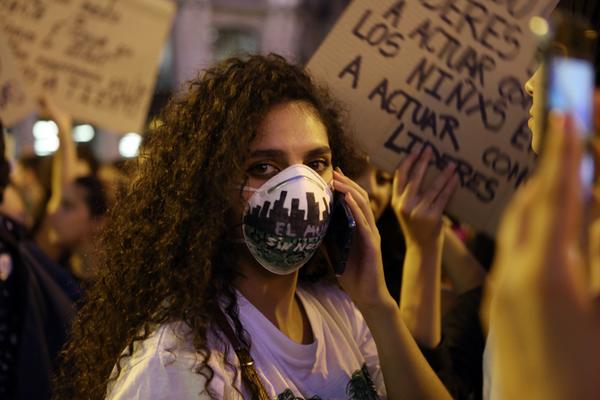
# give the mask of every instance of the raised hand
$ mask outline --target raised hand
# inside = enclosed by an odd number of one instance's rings
[[[70,114],[59,107],[54,102],[50,97],[44,95],[39,98],[40,113],[45,117],[52,119],[57,125],[59,129],[59,133],[62,136],[71,134],[72,124],[72,118]]]
[[[582,151],[581,141],[571,119],[553,115],[547,135],[547,144],[536,174],[515,197],[504,216],[498,237],[499,246],[493,270],[493,291],[488,288],[487,295],[491,297],[490,328],[495,338],[490,347],[494,362],[492,369],[494,381],[499,382],[500,398],[520,397],[526,392],[529,399],[597,399],[597,372],[600,367],[600,347],[597,340],[600,330],[598,309],[591,296],[580,251],[580,243],[583,203],[581,182],[579,173]]]
[[[407,249],[404,265],[400,304],[400,312],[410,332],[419,344],[426,347],[435,347],[441,339],[441,261],[443,242],[443,212],[458,183],[458,179],[454,174],[455,165],[449,164],[439,176],[424,190],[423,179],[432,157],[431,149],[427,148],[420,155],[415,151],[408,155],[395,172],[391,204],[405,236]]]
[[[419,157],[417,152],[410,153],[395,172],[391,204],[401,226],[407,241],[407,246],[415,246],[420,249],[430,250],[438,244],[442,237],[442,218],[443,212],[458,183],[458,177],[454,174],[455,168],[454,164],[449,164],[427,189],[422,188],[423,179],[432,157],[431,148],[426,148]]]

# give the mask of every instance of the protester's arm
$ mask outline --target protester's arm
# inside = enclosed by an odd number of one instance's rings
[[[493,296],[490,314],[490,328],[494,330],[495,338],[492,349],[494,356],[493,372],[502,398],[555,399],[593,399],[598,397],[597,373],[600,369],[600,315],[590,293],[579,248],[579,239],[581,231],[582,195],[579,170],[582,148],[572,122],[555,116],[551,121],[544,153],[536,174],[516,196],[505,215],[499,233],[499,247],[493,270],[494,291],[488,290],[488,296]]]
[[[431,150],[426,148],[419,160],[415,162],[416,154],[411,154],[402,164],[395,173],[391,204],[404,234],[406,242],[406,255],[404,263],[400,305],[400,312],[409,330],[419,345],[429,348],[437,347],[441,339],[441,262],[444,237],[442,229],[442,219],[443,211],[458,182],[454,172],[454,166],[450,165],[432,183],[426,190],[422,188],[422,181],[432,156]]]
[[[77,158],[75,142],[72,137],[72,119],[70,115],[62,110],[47,97],[43,97],[40,102],[42,107],[42,112],[55,122],[58,127],[58,134],[60,146],[53,156],[52,163],[51,192],[51,196],[47,205],[47,210],[50,214],[59,207],[64,188],[76,178],[76,170]]]
[[[357,230],[346,270],[338,279],[343,288],[350,296],[363,315],[376,344],[387,393],[389,399],[450,399],[450,396],[423,356],[403,321],[396,303],[387,290],[384,278],[380,244],[380,238],[366,192],[358,185],[336,171],[334,178],[334,188],[345,194],[345,200],[351,209],[357,224]]]
[[[459,295],[467,292],[475,288],[483,285],[486,274],[484,269],[458,236],[449,226],[444,226],[444,243],[442,257],[442,268],[451,280],[454,289]]]

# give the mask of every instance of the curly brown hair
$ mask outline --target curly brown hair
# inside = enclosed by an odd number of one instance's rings
[[[114,366],[119,374],[123,358],[131,356],[134,343],[146,339],[158,325],[181,320],[191,328],[193,344],[200,360],[197,372],[210,380],[214,373],[207,363],[210,353],[207,343],[207,332],[213,328],[214,314],[219,299],[226,299],[227,312],[234,322],[236,333],[245,344],[250,345],[239,320],[232,282],[236,275],[236,262],[231,241],[225,240],[231,203],[231,188],[244,180],[244,164],[260,123],[269,109],[282,102],[300,100],[312,105],[326,126],[335,166],[339,166],[349,175],[355,173],[360,157],[346,136],[339,108],[323,88],[318,87],[301,67],[292,65],[278,55],[231,58],[207,70],[199,77],[191,81],[185,95],[172,98],[161,116],[162,123],[149,132],[143,147],[137,172],[128,191],[111,211],[103,242],[102,270],[96,284],[91,288],[73,325],[70,340],[61,354],[60,367],[55,380],[55,399],[104,399],[108,383],[117,377],[110,374]]]

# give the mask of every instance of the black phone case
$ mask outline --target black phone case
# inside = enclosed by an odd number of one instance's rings
[[[356,223],[351,211],[345,202],[343,193],[336,192],[334,196],[334,201],[331,218],[327,233],[325,239],[326,250],[331,264],[336,275],[342,275],[345,269],[352,243],[352,238],[356,227]]]

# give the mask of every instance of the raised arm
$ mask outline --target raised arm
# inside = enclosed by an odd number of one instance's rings
[[[409,330],[419,345],[430,348],[436,347],[441,339],[441,263],[444,240],[442,219],[443,211],[458,182],[454,172],[454,166],[450,165],[436,178],[426,190],[422,190],[422,182],[432,156],[431,150],[427,148],[418,160],[416,154],[409,155],[396,172],[393,185],[392,206],[405,236],[407,249],[404,264],[400,305],[400,312]]]
[[[600,368],[600,315],[598,305],[591,296],[580,251],[580,243],[583,201],[579,175],[582,147],[573,122],[556,117],[551,120],[546,147],[536,174],[515,197],[504,216],[498,236],[499,244],[492,275],[494,287],[487,290],[488,296],[493,296],[490,314],[490,329],[494,331],[492,372],[502,398],[552,399],[598,399],[598,372]]]
[[[76,178],[76,170],[77,158],[76,147],[72,135],[72,118],[68,113],[62,110],[47,97],[43,96],[40,101],[43,114],[53,120],[58,125],[58,134],[60,146],[57,151],[53,156],[52,168],[51,191],[51,196],[47,206],[47,212],[52,213],[59,207],[64,188]]]
[[[442,258],[442,268],[450,279],[457,294],[462,294],[470,290],[483,285],[486,274],[485,270],[453,230],[451,227],[445,225],[443,229],[444,239]]]

